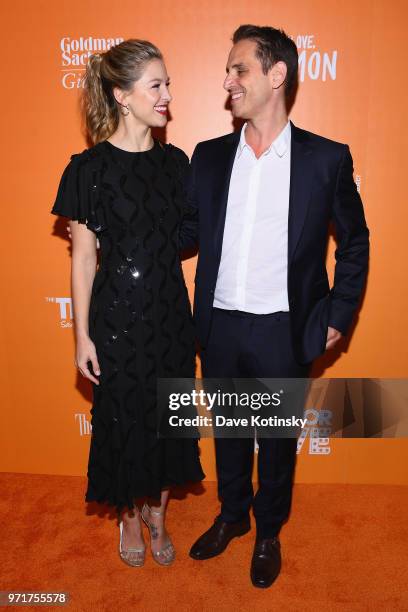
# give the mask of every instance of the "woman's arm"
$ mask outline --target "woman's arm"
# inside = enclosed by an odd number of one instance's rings
[[[95,346],[89,336],[89,312],[92,287],[96,271],[97,258],[96,251],[96,236],[92,231],[87,229],[86,224],[81,224],[76,221],[69,221],[72,238],[72,254],[71,287],[74,310],[74,319],[76,342],[76,364],[83,376],[99,385],[99,381],[89,372],[88,362],[92,362],[92,368],[95,375],[99,375],[100,371]]]

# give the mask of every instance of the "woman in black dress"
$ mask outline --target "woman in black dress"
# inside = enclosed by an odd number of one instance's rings
[[[140,518],[149,526],[153,556],[159,564],[168,565],[174,560],[175,551],[164,525],[165,511],[170,485],[203,480],[197,440],[157,438],[156,387],[157,377],[195,377],[194,333],[189,300],[179,257],[181,243],[180,226],[185,207],[183,180],[188,168],[188,158],[180,149],[153,139],[150,128],[166,126],[167,107],[171,99],[167,73],[160,51],[149,42],[131,39],[89,59],[84,82],[84,106],[87,128],[95,145],[72,157],[62,176],[52,213],[68,217],[73,241],[72,268],[72,292],[75,312],[76,364],[81,374],[93,382],[92,429],[85,500],[111,504],[121,513],[119,552],[123,561],[132,566],[142,565],[146,554]],[[100,245],[100,261],[97,267],[97,239]],[[141,498],[149,500],[140,511]]]

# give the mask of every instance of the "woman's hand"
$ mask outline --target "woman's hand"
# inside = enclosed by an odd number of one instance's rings
[[[93,371],[96,375],[100,375],[100,370],[96,352],[95,346],[89,336],[77,339],[76,354],[75,364],[83,376],[98,385],[99,385],[99,380],[92,375],[88,367],[88,362],[91,362]]]

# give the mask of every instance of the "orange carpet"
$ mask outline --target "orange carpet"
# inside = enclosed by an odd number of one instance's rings
[[[131,568],[122,563],[118,555],[118,529],[115,515],[106,507],[84,503],[85,479],[78,477],[1,473],[0,477],[1,491],[1,567],[0,590],[67,591],[70,595],[70,603],[64,607],[71,611],[199,611],[278,610],[291,611],[371,611],[408,610],[408,535],[407,514],[408,488],[396,486],[350,485],[295,485],[291,518],[281,532],[283,567],[280,576],[271,588],[264,590],[251,587],[249,569],[255,531],[233,541],[222,556],[198,563],[188,557],[188,550],[195,539],[211,524],[218,507],[215,483],[205,483],[188,491],[178,490],[170,502],[167,524],[177,550],[176,563],[168,568],[158,566],[148,554],[144,568]]]

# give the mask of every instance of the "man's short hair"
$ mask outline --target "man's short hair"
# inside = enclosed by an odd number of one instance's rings
[[[257,43],[256,55],[262,66],[263,73],[266,74],[276,62],[283,61],[287,67],[287,74],[285,82],[285,93],[287,97],[290,96],[297,82],[298,66],[298,52],[295,42],[281,29],[277,29],[267,26],[258,26],[247,24],[249,25],[242,25],[234,32],[232,40],[234,44],[246,39],[252,40]]]

